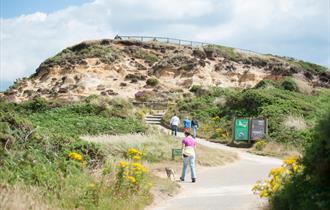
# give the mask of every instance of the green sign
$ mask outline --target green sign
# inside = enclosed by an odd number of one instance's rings
[[[174,161],[175,157],[176,156],[181,156],[182,154],[182,150],[180,149],[172,149],[172,158]]]
[[[242,119],[237,118],[239,119],[235,119],[234,126],[234,140],[247,141],[249,140],[249,119],[245,119],[241,118]]]

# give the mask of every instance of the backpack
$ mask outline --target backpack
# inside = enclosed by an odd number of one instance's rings
[[[193,126],[196,125],[198,126],[198,122],[195,118],[193,121],[192,119],[192,124]]]

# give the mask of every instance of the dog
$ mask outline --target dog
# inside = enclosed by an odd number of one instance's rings
[[[173,169],[168,167],[165,167],[166,174],[168,178],[172,181],[175,181],[175,174]]]

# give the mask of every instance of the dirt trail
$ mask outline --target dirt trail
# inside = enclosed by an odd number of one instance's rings
[[[204,145],[208,147],[237,152],[239,158],[236,162],[220,167],[213,167],[203,170],[199,174],[197,170],[197,183],[190,183],[190,173],[187,174],[186,181],[181,183],[182,189],[181,193],[170,199],[160,203],[148,209],[157,210],[254,210],[259,209],[264,201],[259,198],[250,191],[253,185],[257,180],[267,178],[270,169],[278,166],[281,164],[281,160],[269,157],[254,155],[238,149],[215,143],[210,142],[202,139],[197,139],[198,144]]]

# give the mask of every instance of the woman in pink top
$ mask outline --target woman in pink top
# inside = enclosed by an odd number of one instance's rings
[[[191,173],[192,182],[196,182],[196,178],[195,161],[195,156],[196,142],[189,132],[185,132],[185,137],[182,141],[182,152],[183,164],[182,173],[180,179],[182,181],[184,181],[185,177],[185,175],[188,163],[189,162]]]

